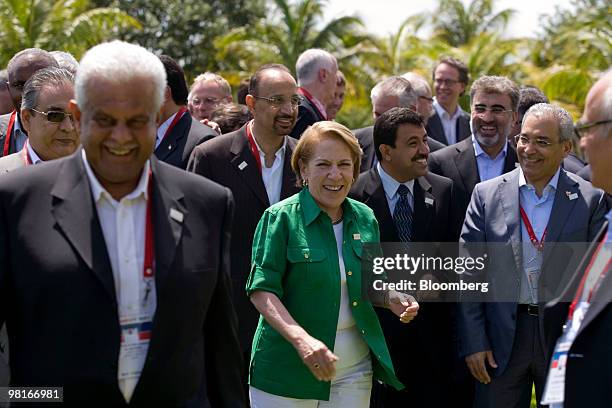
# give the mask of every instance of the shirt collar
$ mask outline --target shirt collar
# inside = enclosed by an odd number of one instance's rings
[[[287,141],[287,136],[283,136],[283,143],[281,147],[276,151],[275,156],[276,158],[280,158],[284,157]],[[250,129],[251,133],[253,136],[253,140],[260,154],[265,156],[265,154],[258,144],[257,140],[253,131],[253,127],[249,124],[247,124],[247,126],[251,126]]]
[[[304,216],[305,223],[308,227],[323,211],[317,204],[307,187],[301,189],[299,197],[299,201],[301,205]],[[351,217],[353,213],[352,208],[350,202],[347,197],[342,204],[343,214],[343,218],[345,222]]]
[[[82,150],[82,158],[90,184],[94,201],[97,203],[103,196],[112,203],[117,202],[99,182],[88,162],[84,148]],[[134,190],[123,198],[124,199],[131,200],[136,199],[142,196],[145,200],[148,199],[148,182],[150,165],[150,161],[147,160],[143,168],[138,184]]]
[[[165,133],[169,127],[175,117],[179,112],[178,111],[174,114],[173,114],[165,121],[158,127],[156,139],[158,141],[162,138],[163,138]]]
[[[460,116],[463,111],[458,103],[455,112],[452,116],[438,103],[436,98],[434,96],[433,106],[437,113],[439,117],[451,120],[453,120]]]
[[[388,200],[392,200],[397,193],[398,188],[402,184],[406,186],[409,190],[412,196],[414,197],[414,179],[404,183],[400,183],[387,173],[386,172],[379,162],[377,165],[377,170],[379,174],[383,187],[386,196]]]
[[[474,134],[472,134],[472,142],[474,149],[476,158],[482,155],[484,155],[490,158],[490,157],[482,148],[480,144],[477,140]],[[504,145],[502,151],[492,160],[495,160],[501,157],[505,157],[507,153],[508,145],[507,141]]]
[[[38,163],[43,161],[37,154],[29,142],[30,141],[26,141],[26,146],[27,152],[33,165],[38,164]]]
[[[554,192],[557,188],[557,186],[560,175],[561,166],[559,166],[559,167],[554,175],[549,181],[547,185],[544,190],[544,192],[547,188],[551,188]],[[527,182],[524,174],[521,167],[519,165],[519,189],[524,186],[528,187],[526,188],[534,189],[534,187]]]
[[[326,108],[324,104],[315,97],[306,89],[302,87],[298,87],[298,92],[300,93],[313,103],[319,112],[323,117],[326,121],[327,119]]]

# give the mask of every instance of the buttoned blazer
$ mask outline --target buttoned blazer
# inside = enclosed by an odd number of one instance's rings
[[[612,275],[609,264],[608,269],[598,289],[594,294],[577,335],[568,353],[566,372],[564,408],[574,408],[587,406],[592,407],[607,407],[612,399],[612,389],[609,382],[609,371],[612,366],[612,356],[610,345],[610,333],[612,333]],[[584,273],[592,258],[596,248],[606,235],[608,226],[607,221],[601,229],[582,262],[560,296],[547,304],[545,309],[543,322],[544,332],[550,355],[554,349],[557,339],[561,336],[563,326],[567,318],[570,301],[574,298]]]
[[[155,155],[158,159],[167,163],[183,169],[187,168],[188,161],[194,148],[205,141],[217,136],[217,133],[210,127],[195,120],[187,111],[176,124],[168,135],[161,142],[155,151]]]
[[[290,136],[296,139],[299,139],[304,131],[311,125],[316,122],[325,120],[315,105],[312,104],[309,99],[303,96],[302,95],[298,109],[298,118],[294,127],[290,134]]]
[[[516,327],[517,302],[519,291],[522,268],[522,237],[519,204],[519,168],[511,172],[476,185],[467,213],[460,238],[460,242],[508,244],[502,248],[487,247],[489,253],[488,264],[490,286],[489,293],[493,296],[503,297],[504,302],[461,302],[458,309],[459,347],[461,356],[492,349],[498,368],[493,372],[496,376],[504,372],[510,358]],[[547,229],[546,242],[555,243],[588,242],[593,240],[604,222],[607,208],[603,192],[572,173],[561,170]],[[566,244],[550,245],[544,244],[542,270],[538,285],[538,297],[541,302],[546,298],[551,299],[570,278],[579,260],[571,267],[572,260]]]
[[[245,125],[237,131],[219,136],[196,147],[188,166],[188,171],[198,174],[229,188],[232,192],[236,208],[234,219],[231,229],[232,236],[238,238],[232,239],[230,252],[231,256],[231,273],[233,301],[239,317],[239,337],[244,351],[250,350],[259,314],[246,295],[245,288],[250,269],[253,236],[258,223],[266,208],[270,206],[266,190],[256,161],[250,150]],[[291,156],[297,143],[295,139],[288,137],[285,151],[281,193],[281,200],[298,192],[295,175],[291,169]]]
[[[455,201],[452,206],[456,209],[455,223],[452,229],[452,234],[453,240],[458,240],[467,208],[474,188],[480,179],[476,157],[471,137],[456,144],[445,147],[431,154],[428,159],[428,164],[429,170],[433,173],[449,178],[453,181],[453,188]],[[517,165],[517,156],[515,150],[508,146],[503,168],[502,173],[506,173],[515,169]]]
[[[438,141],[444,145],[449,145],[439,116],[436,111],[427,121],[426,130],[429,137]],[[471,135],[470,122],[470,115],[465,112],[461,112],[456,122],[456,127],[457,143],[467,138]]]
[[[362,128],[352,131],[360,144],[362,151],[362,156],[360,168],[360,172],[363,173],[369,171],[373,166],[375,155],[376,157],[373,136],[373,130],[374,126],[367,126],[369,127]],[[445,147],[443,144],[429,137],[427,142],[431,153]]]
[[[0,157],[0,175],[7,173],[19,168],[25,167],[25,164],[22,151],[21,152],[13,153],[7,156]]]
[[[14,171],[0,178],[0,324],[6,321],[10,345],[11,383],[15,386],[64,386],[64,403],[76,406],[125,406],[118,386],[117,373],[121,337],[113,273],[80,149],[71,156]],[[143,370],[129,406],[139,407],[162,406],[183,407],[202,403],[201,393],[204,389],[212,406],[244,407],[244,399],[241,393],[241,358],[236,331],[236,317],[231,303],[228,277],[230,226],[232,222],[233,203],[228,190],[208,180],[185,173],[152,157],[152,204],[157,302],[150,344]]]

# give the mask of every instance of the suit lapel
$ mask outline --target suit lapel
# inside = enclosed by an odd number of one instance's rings
[[[366,173],[367,180],[364,187],[364,203],[370,207],[374,212],[379,223],[381,235],[381,242],[395,242],[399,241],[393,220],[381,180],[376,168],[373,168]]]
[[[519,171],[516,170],[504,176],[502,181],[498,186],[500,201],[503,211],[509,238],[512,248],[517,271],[522,270],[522,260],[521,223],[519,217],[519,198],[518,183]]]
[[[257,163],[250,150],[247,137],[246,130],[247,124],[240,129],[234,136],[230,150],[234,156],[230,161],[235,170],[244,181],[247,187],[251,189],[257,198],[264,204],[266,208],[270,206],[269,201]]]
[[[412,241],[417,242],[426,241],[427,239],[429,228],[434,214],[435,206],[435,198],[431,193],[432,188],[428,181],[424,177],[420,177],[415,180],[414,187],[414,206],[413,217],[414,223],[412,231]]]
[[[545,241],[549,241],[554,242],[558,241],[564,225],[566,225],[568,218],[572,212],[576,204],[579,200],[575,199],[570,201],[569,196],[575,194],[577,198],[580,197],[580,192],[578,184],[567,176],[564,170],[561,170],[559,176],[553,205],[547,227],[547,233]]]
[[[504,163],[503,173],[502,174],[510,172],[517,168],[518,158],[515,150],[512,146],[508,145],[507,148]]]
[[[185,112],[181,118],[176,124],[169,135],[163,139],[155,151],[155,155],[158,159],[163,160],[170,156],[175,149],[180,145],[180,140],[187,136],[192,119],[190,113]]]
[[[457,156],[455,156],[455,165],[461,177],[466,191],[472,192],[476,184],[480,181],[474,148],[473,147],[471,137],[455,145],[458,152]]]
[[[433,116],[428,119],[427,125],[430,129],[430,136],[437,140],[445,145],[449,144],[445,137],[445,133],[440,120],[439,116],[436,112]]]
[[[112,270],[105,241],[97,214],[85,168],[82,161],[81,151],[80,149],[63,163],[51,193],[54,198],[52,208],[52,213],[58,226],[64,233],[67,239],[79,254],[87,266],[100,282],[114,303],[116,303],[116,296]]]

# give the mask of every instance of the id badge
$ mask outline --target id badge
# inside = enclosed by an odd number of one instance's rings
[[[555,348],[552,358],[545,386],[541,404],[545,405],[564,402],[565,375],[568,355],[572,342],[568,341],[560,341]]]

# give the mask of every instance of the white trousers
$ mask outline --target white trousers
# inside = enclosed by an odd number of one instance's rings
[[[251,386],[249,388],[249,395],[251,404],[251,408],[344,408],[348,407],[355,408],[369,408],[372,379],[372,369],[370,356],[368,356],[355,365],[343,368],[337,367],[336,376],[332,381],[329,401],[311,400],[289,398],[267,393]]]

